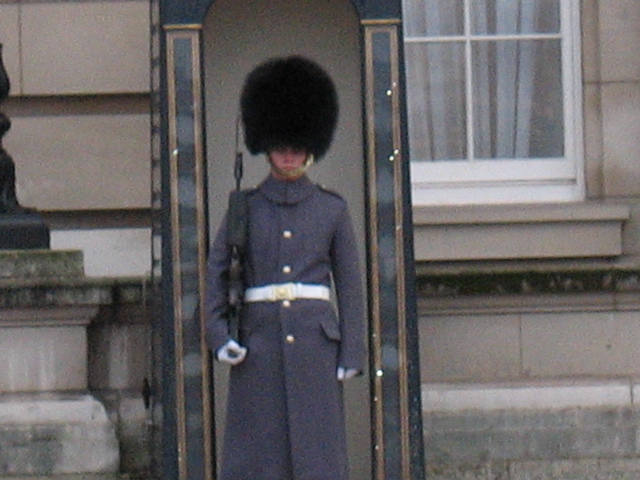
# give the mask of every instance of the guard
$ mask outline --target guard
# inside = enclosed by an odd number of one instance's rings
[[[317,63],[299,56],[270,59],[253,70],[246,79],[240,102],[247,149],[253,154],[265,153],[271,168],[268,176],[258,187],[246,193],[247,242],[242,261],[243,296],[238,339],[231,336],[229,324],[229,270],[231,251],[226,241],[228,221],[224,220],[212,247],[208,264],[206,297],[207,341],[217,360],[231,365],[226,426],[220,480],[347,480],[348,474],[342,382],[363,372],[365,358],[364,319],[365,309],[356,241],[346,200],[310,181],[307,169],[326,154],[332,140],[338,116],[338,101],[333,81]]]

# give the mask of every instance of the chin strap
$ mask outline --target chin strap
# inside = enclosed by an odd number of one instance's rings
[[[309,154],[303,165],[301,165],[298,169],[290,171],[286,171],[279,169],[269,160],[271,167],[278,175],[284,178],[290,179],[294,179],[299,177],[303,175],[314,163],[315,159],[313,154]]]

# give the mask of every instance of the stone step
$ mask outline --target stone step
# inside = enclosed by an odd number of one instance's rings
[[[125,474],[117,473],[84,473],[82,474],[36,475],[4,475],[0,474],[0,480],[152,480],[151,476]]]
[[[133,478],[126,475],[114,474],[78,474],[74,475],[62,475],[40,476],[4,476],[0,475],[0,480],[134,480]]]
[[[119,466],[119,448],[114,425],[110,420],[102,403],[89,394],[71,395],[16,395],[0,396],[0,463],[4,476],[0,475],[0,480],[12,477],[23,479],[54,476],[71,480],[74,474],[80,479],[96,479],[116,479]]]
[[[545,380],[488,384],[424,384],[422,391],[426,462],[430,480],[485,480],[501,478],[512,480],[640,480],[640,444],[636,440],[640,425],[640,384],[635,378],[619,379]]]
[[[526,382],[511,382],[487,384],[463,383],[458,384],[426,383],[422,385],[422,407],[425,412],[449,412],[511,410],[515,411],[528,410],[554,410],[576,408],[619,407],[632,407],[640,398],[640,382],[628,379],[601,380],[597,379],[582,379],[578,380],[530,380]]]
[[[151,480],[151,477],[132,476],[125,474],[77,474],[73,475],[62,475],[40,476],[4,476],[0,475],[0,480]]]

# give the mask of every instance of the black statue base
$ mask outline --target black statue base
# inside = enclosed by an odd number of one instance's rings
[[[39,214],[34,211],[25,210],[21,212],[0,214],[0,250],[46,249],[50,249],[50,231],[43,221]]]

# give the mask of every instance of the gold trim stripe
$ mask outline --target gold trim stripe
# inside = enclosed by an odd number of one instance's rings
[[[369,202],[369,218],[371,235],[369,252],[371,269],[372,337],[373,377],[374,431],[374,454],[376,469],[376,480],[385,480],[386,476],[385,461],[384,416],[383,377],[378,375],[378,371],[384,374],[383,370],[381,336],[381,310],[379,290],[380,267],[378,255],[379,248],[377,234],[379,227],[379,220],[377,214],[377,200],[378,196],[377,187],[376,155],[375,140],[376,136],[375,127],[375,100],[374,95],[375,79],[373,59],[372,37],[374,33],[370,27],[366,27],[365,34],[366,115],[367,135],[367,165],[369,181],[369,198],[373,200]]]
[[[390,19],[365,19],[361,20],[361,25],[366,27],[371,26],[384,26],[399,25],[402,19],[392,18]]]
[[[202,24],[165,24],[167,25],[163,25],[163,28],[168,31],[189,30],[202,30],[203,26]]]
[[[169,139],[168,139],[170,166],[171,211],[173,286],[175,361],[176,401],[178,456],[178,472],[180,480],[186,480],[187,476],[186,455],[186,417],[184,397],[185,398],[183,333],[182,329],[183,319],[182,296],[182,278],[180,266],[180,227],[178,167],[179,158],[177,132],[177,110],[174,42],[179,38],[184,38],[184,33],[178,36],[172,32],[167,34],[167,71],[168,93],[168,119]]]
[[[198,279],[200,306],[199,310],[200,342],[200,350],[202,362],[201,387],[202,408],[204,437],[203,442],[205,461],[204,467],[206,480],[212,480],[215,476],[212,466],[213,444],[213,439],[211,435],[213,422],[212,416],[211,379],[210,370],[209,351],[206,341],[206,312],[204,308],[205,289],[206,285],[207,241],[207,231],[205,187],[206,181],[206,160],[204,154],[204,140],[203,109],[201,67],[200,33],[198,31],[198,38],[194,39],[193,57],[193,97],[194,119],[195,165],[196,187],[196,205],[198,249]]]
[[[398,43],[398,21],[368,23],[365,30],[366,109],[369,187],[370,198],[377,199],[377,193],[375,110],[374,90],[376,86],[373,52],[373,36],[380,34],[388,35],[391,71],[391,85],[385,87],[391,92],[392,110],[392,138],[394,162],[393,174],[396,258],[396,285],[399,371],[398,376],[399,387],[401,459],[402,479],[411,479],[410,421],[408,366],[407,362],[408,354],[406,319],[406,308],[404,239],[403,164],[402,139]],[[374,232],[371,238],[370,258],[372,273],[373,306],[372,333],[374,380],[375,456],[377,468],[376,480],[386,480],[385,457],[385,438],[383,384],[384,376],[377,376],[376,372],[383,370],[381,336],[382,327],[381,308],[378,292],[380,269],[379,260],[377,256],[378,248],[377,236]],[[372,201],[369,208],[370,224],[370,231],[377,232],[379,227],[376,207],[377,201]]]
[[[400,113],[400,95],[398,27],[389,27],[390,41],[392,88],[392,121],[394,152],[395,215],[396,233],[397,311],[399,366],[400,411],[402,460],[402,478],[410,479],[411,471],[409,392],[408,365],[407,330],[405,278],[404,229],[403,160]]]
[[[176,400],[178,458],[179,480],[187,480],[189,474],[187,464],[188,434],[187,429],[184,357],[185,355],[183,330],[185,322],[182,300],[182,275],[180,262],[181,252],[178,164],[181,161],[177,136],[178,121],[176,92],[177,84],[175,68],[176,62],[175,41],[187,39],[190,43],[192,57],[191,70],[191,84],[193,112],[194,170],[195,174],[197,238],[198,250],[198,291],[201,301],[204,297],[206,262],[206,218],[204,193],[206,178],[203,138],[203,118],[200,37],[200,30],[169,29],[167,33],[167,56],[169,148],[171,179],[171,211],[173,270],[173,282],[175,350]],[[209,434],[212,430],[210,367],[205,337],[205,309],[200,308],[197,320],[201,330],[199,347],[203,361],[201,382],[202,388],[201,393],[204,437],[203,439],[205,479],[211,480],[215,477],[212,466],[213,440]]]

